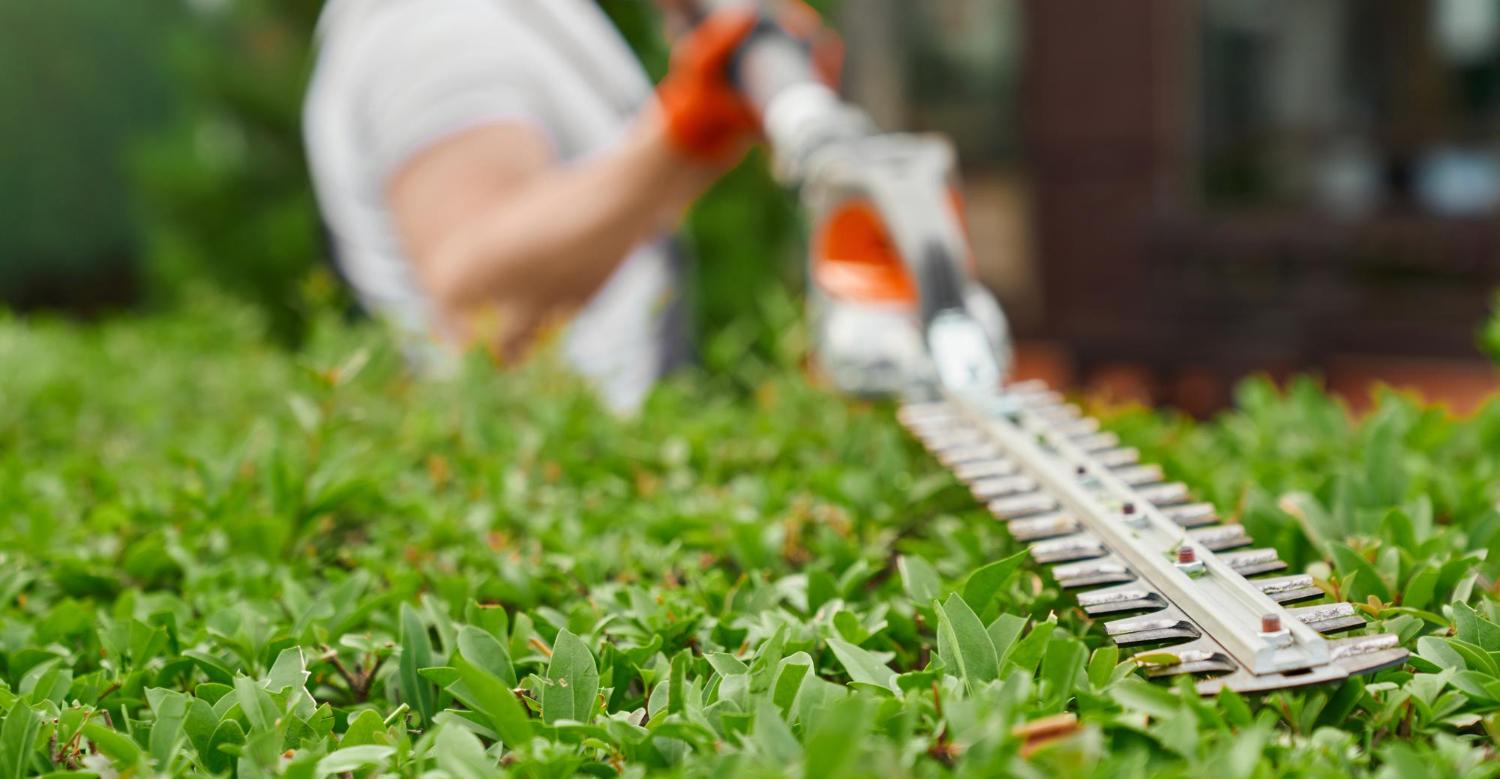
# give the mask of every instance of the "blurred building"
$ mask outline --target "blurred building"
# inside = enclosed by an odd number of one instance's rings
[[[971,215],[988,280],[1000,289],[1022,334],[1050,340],[1071,374],[1085,378],[1126,369],[1154,397],[1205,409],[1224,399],[1229,380],[1252,370],[1319,369],[1331,378],[1416,372],[1488,389],[1493,382],[1473,343],[1500,279],[1500,0],[1143,0],[1103,3],[1086,0],[945,0],[912,4],[886,0],[856,0],[845,5],[854,92],[886,125],[942,130],[956,136],[968,167]]]

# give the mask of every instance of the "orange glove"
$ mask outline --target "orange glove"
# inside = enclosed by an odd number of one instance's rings
[[[729,80],[728,66],[736,50],[758,23],[756,15],[748,9],[731,9],[712,14],[678,44],[673,54],[671,71],[658,88],[658,98],[664,113],[669,137],[675,147],[692,159],[721,164],[741,147],[743,141],[761,127],[755,111]]]

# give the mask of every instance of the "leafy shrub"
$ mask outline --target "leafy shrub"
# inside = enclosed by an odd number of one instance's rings
[[[1206,426],[1125,413],[1116,426],[1293,557],[1360,601],[1416,653],[1408,667],[1326,689],[1210,700],[1146,681],[1016,548],[1002,529],[898,430],[887,407],[848,402],[762,364],[736,381],[686,375],[661,389],[637,419],[613,419],[547,360],[504,375],[477,359],[450,382],[412,382],[384,335],[318,317],[306,348],[294,354],[264,345],[257,313],[214,300],[189,311],[88,329],[48,322],[0,320],[0,363],[23,367],[0,376],[0,776],[70,770],[137,775],[442,776],[694,775],[1345,776],[1352,774],[1494,776],[1500,721],[1500,613],[1492,586],[1496,406],[1460,421],[1392,395],[1361,425],[1304,383],[1283,396],[1251,383],[1238,410]]]

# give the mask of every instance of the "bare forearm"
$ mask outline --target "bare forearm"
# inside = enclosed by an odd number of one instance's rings
[[[529,177],[507,195],[480,208],[460,222],[417,263],[428,292],[450,318],[476,308],[510,309],[524,317],[579,305],[597,289],[632,248],[675,221],[689,202],[711,181],[717,170],[687,162],[668,145],[657,119],[645,116],[614,149],[598,157],[568,165],[554,165]]]

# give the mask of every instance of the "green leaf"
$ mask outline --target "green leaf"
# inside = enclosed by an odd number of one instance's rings
[[[1462,671],[1454,674],[1452,681],[1453,687],[1472,699],[1488,707],[1500,703],[1500,681],[1494,675],[1475,671]]]
[[[1119,650],[1117,646],[1109,645],[1095,650],[1089,660],[1087,674],[1090,685],[1097,690],[1105,688],[1112,680],[1116,667],[1119,663]]]
[[[936,571],[929,562],[919,556],[903,555],[898,558],[897,567],[905,590],[914,603],[924,608],[941,596],[941,588],[940,579]]]
[[[1175,665],[1181,662],[1181,658],[1179,654],[1170,650],[1165,650],[1154,652],[1143,652],[1133,655],[1131,659],[1140,666],[1166,666]]]
[[[1113,688],[1111,695],[1117,702],[1129,709],[1138,710],[1157,718],[1169,718],[1179,711],[1179,701],[1172,691],[1139,678],[1127,678]]]
[[[815,612],[824,604],[837,597],[838,584],[829,573],[821,569],[813,569],[807,572],[807,603],[809,612]]]
[[[250,726],[250,735],[274,729],[279,716],[279,712],[269,694],[253,680],[241,674],[235,678],[235,699]]]
[[[1008,657],[1014,646],[1016,639],[1020,636],[1026,625],[1028,620],[1023,617],[1011,614],[1001,614],[987,626],[987,631],[1000,661],[1003,665],[1008,661]]]
[[[1268,727],[1244,727],[1232,742],[1228,757],[1223,766],[1224,779],[1244,779],[1254,775],[1257,763],[1264,758],[1266,743],[1270,736]]]
[[[83,734],[104,754],[112,760],[117,768],[126,769],[140,765],[145,755],[139,746],[129,738],[98,722],[89,722],[83,726]],[[6,748],[3,752],[11,755],[10,749]]]
[[[280,652],[268,674],[264,687],[268,692],[277,693],[293,687],[303,691],[309,676],[304,655],[300,647],[290,647]]]
[[[396,751],[395,747],[368,744],[341,748],[330,753],[318,761],[316,769],[319,775],[327,775],[351,772],[369,767],[383,767],[388,763],[389,759]]]
[[[1414,609],[1424,609],[1430,604],[1435,593],[1439,578],[1439,570],[1428,566],[1422,566],[1411,575],[1402,593],[1401,602],[1402,606]]]
[[[553,647],[553,653],[546,677],[549,683],[542,691],[542,710],[544,719],[548,724],[564,719],[588,723],[591,719],[599,687],[599,675],[595,661],[589,650],[577,636],[569,631],[565,630],[559,632]]]
[[[974,612],[981,614],[990,606],[997,592],[1016,574],[1028,553],[1024,550],[1009,557],[993,562],[973,571],[967,578],[962,589],[963,598]]]
[[[806,757],[805,775],[811,777],[835,777],[848,775],[858,745],[862,743],[870,722],[869,709],[865,697],[849,696],[830,705],[809,729],[804,741],[804,753]]]
[[[184,722],[183,729],[194,748],[201,756],[209,750],[212,738],[219,721],[210,703],[200,698],[190,698],[187,707],[187,712]]]
[[[1463,657],[1451,644],[1448,640],[1438,637],[1426,636],[1419,639],[1417,643],[1417,654],[1421,659],[1429,661],[1435,669],[1453,668],[1462,670],[1468,666]]]
[[[466,625],[459,628],[456,642],[460,653],[479,667],[496,676],[509,687],[514,688],[518,683],[515,671],[508,651],[504,645],[491,634],[478,628]]]
[[[184,735],[190,699],[182,693],[160,689],[147,690],[152,710],[156,720],[151,729],[149,741],[149,752],[158,767],[164,769],[168,767],[171,759]]]
[[[706,654],[705,658],[718,674],[725,676],[749,674],[750,668],[742,661],[730,654],[719,652]]]
[[[1086,678],[1085,663],[1088,653],[1086,648],[1081,642],[1071,639],[1053,640],[1048,645],[1041,664],[1040,677],[1043,684],[1043,707],[1050,709],[1060,709],[1071,696],[1081,678]]]
[[[399,664],[399,681],[403,698],[421,717],[424,723],[430,723],[435,710],[434,692],[431,685],[418,674],[418,669],[432,666],[432,648],[426,627],[410,604],[402,603],[400,610],[401,632],[401,654]]]
[[[896,673],[872,653],[846,641],[836,638],[829,638],[828,645],[850,677],[853,684],[861,684],[892,692],[900,692],[893,681]]]
[[[770,690],[772,701],[779,711],[784,715],[788,712],[801,689],[804,680],[812,671],[813,659],[806,652],[798,652],[781,660],[772,679]]]
[[[1220,710],[1223,714],[1227,722],[1236,727],[1241,728],[1249,727],[1254,721],[1252,712],[1243,697],[1226,685],[1220,691],[1217,698]]]
[[[385,744],[389,742],[385,724],[383,719],[378,712],[372,709],[366,709],[350,718],[348,727],[340,743],[341,747],[348,747],[372,744]]]
[[[782,712],[769,703],[762,702],[758,710],[752,731],[751,740],[761,752],[781,765],[788,765],[802,758],[802,746],[782,718]]]
[[[1321,726],[1337,727],[1347,722],[1349,717],[1354,713],[1365,694],[1365,685],[1363,680],[1358,677],[1351,677],[1339,686],[1319,716],[1318,722]]]
[[[509,617],[505,609],[499,605],[487,604],[470,601],[465,606],[465,620],[472,625],[481,629],[502,642],[509,636]]]
[[[226,685],[233,685],[234,673],[230,666],[211,654],[197,650],[185,650],[182,655],[191,659],[204,673],[211,681]]]
[[[691,659],[689,650],[683,650],[673,657],[670,666],[670,673],[668,685],[668,712],[675,714],[684,712],[686,704],[687,680],[687,669]]]
[[[1027,674],[1034,672],[1042,658],[1057,625],[1054,619],[1034,625],[1024,638],[1014,644],[1006,661]]]
[[[1457,638],[1470,643],[1486,651],[1500,651],[1500,625],[1481,616],[1468,603],[1456,602],[1452,607]]]
[[[477,737],[464,728],[445,724],[439,731],[436,740],[436,753],[438,766],[448,774],[458,779],[489,779],[497,774],[497,765],[486,753],[483,745]]]
[[[16,701],[0,727],[0,779],[22,779],[30,775],[30,762],[35,750],[35,743],[41,728],[42,719],[21,701]],[[131,765],[138,761],[132,760],[126,764]]]
[[[490,726],[511,749],[520,749],[529,742],[533,734],[532,723],[524,709],[511,690],[496,677],[459,655],[453,659],[453,666],[459,676],[459,683],[450,689],[464,704],[485,717]]]
[[[238,721],[233,719],[226,719],[219,724],[212,735],[209,748],[200,755],[209,769],[216,772],[224,771],[232,764],[232,754],[238,754],[238,749],[246,743],[246,736]]]
[[[1344,575],[1342,582],[1346,597],[1351,601],[1362,602],[1372,595],[1387,603],[1391,601],[1391,594],[1385,583],[1371,565],[1355,551],[1346,545],[1332,540],[1328,546],[1336,566]]]
[[[937,611],[938,650],[946,666],[957,674],[971,691],[977,690],[983,683],[999,678],[999,665],[994,644],[981,622],[960,595],[950,595]]]

